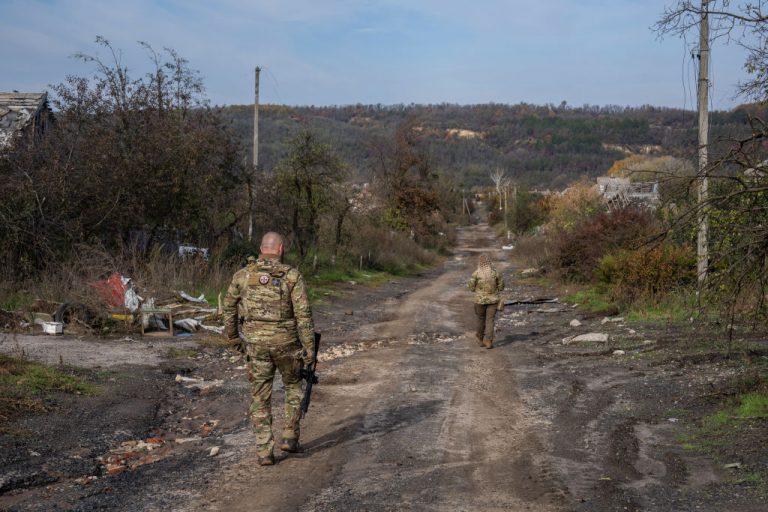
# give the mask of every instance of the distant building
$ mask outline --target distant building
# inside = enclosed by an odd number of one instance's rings
[[[15,92],[0,92],[0,149],[10,146],[16,138],[27,136],[33,141],[39,139],[53,121],[53,115],[48,102],[47,93],[21,93]]]
[[[658,207],[660,203],[660,196],[658,186],[658,182],[631,182],[629,178],[609,177],[604,176],[597,178],[597,182],[600,193],[610,208],[621,208],[632,204],[636,204],[652,208]]]

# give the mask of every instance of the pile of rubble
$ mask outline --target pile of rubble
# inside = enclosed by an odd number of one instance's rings
[[[107,332],[116,329],[129,330],[140,330],[142,334],[148,334],[186,336],[202,331],[219,334],[223,332],[222,321],[221,294],[216,305],[209,304],[204,295],[194,297],[182,291],[159,293],[146,299],[140,296],[132,280],[115,272],[104,279],[89,283],[93,298],[91,302],[66,302],[36,301],[24,311],[8,311],[0,309],[0,331],[30,331],[38,329],[50,334],[61,334],[65,330],[71,333],[94,331]]]

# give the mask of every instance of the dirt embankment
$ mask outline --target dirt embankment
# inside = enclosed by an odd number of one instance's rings
[[[316,319],[325,343],[319,369],[322,378],[308,416],[301,425],[305,454],[279,457],[276,467],[258,467],[246,410],[249,393],[242,359],[218,347],[200,346],[195,355],[158,362],[168,350],[157,341],[91,345],[92,339],[71,343],[106,355],[86,373],[105,388],[101,396],[50,396],[46,413],[25,415],[14,422],[14,433],[1,435],[0,508],[14,510],[47,510],[56,507],[75,510],[586,510],[766,510],[765,491],[751,479],[738,477],[766,468],[765,447],[735,446],[716,461],[705,450],[680,442],[739,376],[739,365],[718,357],[687,357],[684,343],[701,334],[688,329],[630,325],[615,318],[608,322],[560,303],[509,308],[499,316],[496,349],[480,349],[472,339],[471,295],[463,288],[479,251],[490,251],[505,272],[514,298],[549,295],[553,292],[519,279],[486,225],[463,229],[455,256],[434,272],[371,289],[351,286],[347,297],[316,309]],[[282,390],[278,384],[275,394],[276,432],[281,424]],[[765,439],[765,423],[753,422],[752,439]],[[608,341],[580,341],[574,336],[596,333]],[[123,351],[144,354],[144,360],[120,360]],[[739,468],[724,468],[729,462],[740,462]],[[64,353],[65,363],[78,360]]]

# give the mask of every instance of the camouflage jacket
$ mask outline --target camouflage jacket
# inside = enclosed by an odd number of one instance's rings
[[[264,258],[261,254],[257,260],[250,259],[245,267],[234,274],[225,299],[223,311],[225,324],[225,333],[230,340],[237,340],[239,327],[247,342],[265,346],[274,346],[299,341],[307,352],[312,352],[314,327],[304,280],[300,272],[296,269],[275,259]]]
[[[496,269],[492,269],[492,276],[488,279],[481,278],[478,274],[477,269],[472,275],[468,284],[469,289],[475,293],[474,302],[478,304],[492,304],[500,302],[500,292],[504,290],[504,283],[503,279]]]

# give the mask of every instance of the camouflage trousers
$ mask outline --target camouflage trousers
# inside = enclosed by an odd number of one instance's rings
[[[273,347],[264,347],[248,342],[247,353],[250,359],[249,368],[249,377],[252,387],[252,399],[250,410],[259,456],[271,455],[274,445],[271,403],[273,384],[276,368],[280,372],[285,390],[285,415],[282,438],[298,440],[300,432],[300,405],[302,398],[302,382],[298,375],[302,350],[297,342]]]
[[[480,304],[474,303],[474,309],[476,317],[476,336],[481,339],[486,340],[493,341],[494,337],[494,324],[498,303],[488,304]]]

